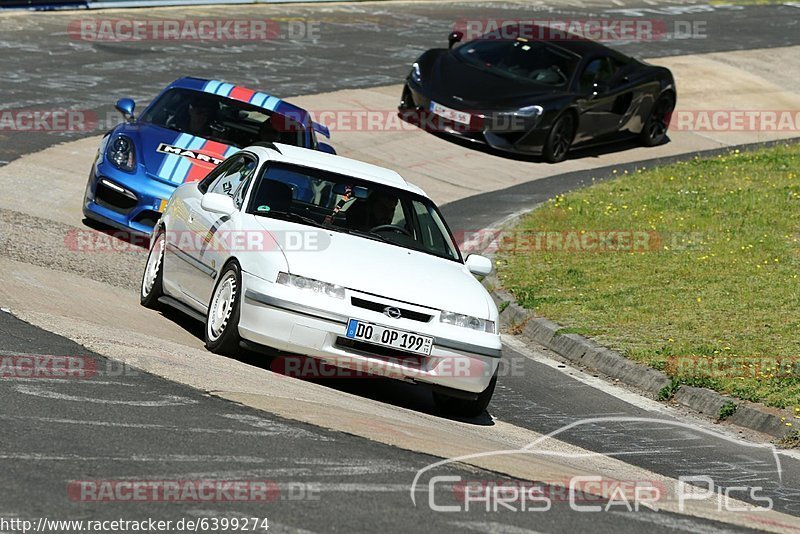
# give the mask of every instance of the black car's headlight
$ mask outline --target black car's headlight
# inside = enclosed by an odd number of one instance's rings
[[[533,105],[520,108],[516,110],[501,112],[495,115],[492,123],[492,128],[499,130],[517,131],[534,127],[539,121],[543,113],[543,108],[537,105]]]
[[[536,105],[522,107],[511,114],[518,116],[528,118],[536,117],[540,116],[543,112],[543,107]]]
[[[134,145],[131,139],[121,134],[108,144],[107,153],[108,160],[117,168],[129,172],[135,169],[136,162]]]
[[[418,84],[422,82],[421,73],[419,65],[417,62],[412,64],[412,68],[410,74],[411,80]]]

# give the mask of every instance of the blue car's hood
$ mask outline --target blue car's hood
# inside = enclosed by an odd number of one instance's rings
[[[123,124],[112,135],[122,134],[131,138],[136,148],[137,165],[144,166],[144,170],[149,177],[177,185],[187,182],[201,180],[223,160],[239,150],[235,147],[203,138],[145,123]]]

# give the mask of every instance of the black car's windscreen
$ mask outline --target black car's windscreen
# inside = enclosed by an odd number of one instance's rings
[[[295,146],[305,146],[305,129],[300,123],[282,115],[232,99],[195,90],[175,88],[164,93],[140,116],[139,121],[186,133],[240,148],[260,142],[278,142]]]
[[[248,212],[260,216],[278,218],[356,235],[363,238],[381,241],[460,262],[460,254],[437,208],[429,199],[406,191],[327,171],[294,165],[274,163],[267,166],[253,189]]]
[[[542,42],[519,40],[482,40],[478,39],[464,44],[454,51],[460,58],[486,69],[521,80],[552,86],[563,86],[570,80],[579,60],[578,56]]]

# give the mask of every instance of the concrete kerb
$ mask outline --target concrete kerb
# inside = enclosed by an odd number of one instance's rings
[[[787,410],[781,410],[723,395],[710,389],[683,385],[670,392],[673,382],[667,374],[629,359],[580,335],[573,333],[563,333],[564,327],[544,317],[537,317],[530,311],[517,304],[512,294],[503,288],[495,273],[483,278],[483,285],[488,289],[500,312],[500,328],[523,339],[543,346],[575,365],[595,371],[609,378],[617,380],[653,398],[662,399],[663,394],[671,401],[717,421],[724,405],[733,403],[736,407],[735,413],[725,418],[726,422],[778,438],[784,438],[791,429],[784,423],[793,415]],[[689,160],[698,156],[705,157],[735,150],[753,150],[788,142],[800,142],[800,138],[785,141],[750,144],[670,158],[672,161]],[[526,214],[542,205],[537,204],[527,211],[504,221],[503,230],[512,227]],[[494,253],[487,253],[492,258]]]

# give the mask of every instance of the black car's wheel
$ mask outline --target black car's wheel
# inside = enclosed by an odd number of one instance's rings
[[[671,114],[674,109],[674,99],[670,94],[660,96],[655,103],[647,120],[640,134],[640,138],[643,145],[648,146],[655,146],[661,144],[665,139],[667,134],[669,119]]]
[[[230,262],[219,276],[209,303],[205,329],[205,346],[214,353],[231,355],[236,353],[239,348],[240,338],[238,328],[240,314],[241,288],[241,270],[237,262]]]
[[[142,280],[140,295],[140,301],[141,305],[151,309],[159,309],[159,304],[158,300],[163,294],[163,262],[166,239],[164,231],[159,231],[153,238]]]
[[[566,113],[557,119],[551,128],[548,134],[543,151],[543,156],[546,161],[550,163],[557,163],[563,161],[566,157],[572,143],[574,137],[575,127],[575,122],[573,117],[570,113]]]
[[[460,417],[476,417],[482,414],[486,409],[492,398],[495,388],[497,380],[497,371],[495,373],[486,389],[478,395],[476,399],[470,400],[457,398],[438,392],[433,393],[434,400],[437,407],[443,413]]]

